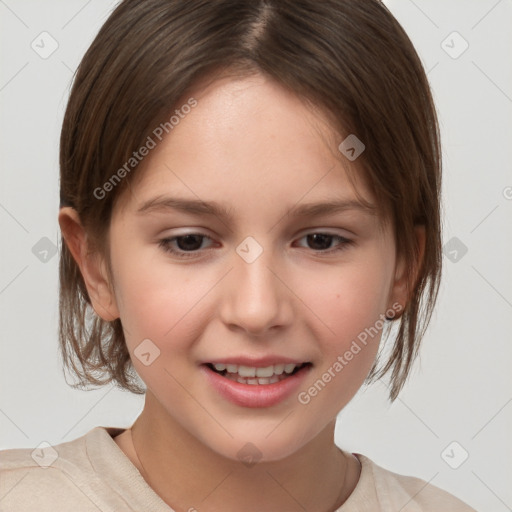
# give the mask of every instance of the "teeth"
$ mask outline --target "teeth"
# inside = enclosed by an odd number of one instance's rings
[[[236,374],[227,373],[224,377],[234,381],[242,384],[257,385],[265,385],[272,384],[278,382],[287,378],[287,377],[283,375],[277,376],[279,375],[274,375],[269,378],[246,378],[239,376]]]
[[[218,363],[213,365],[218,372],[228,371],[225,376],[231,376],[228,374],[233,374],[233,380],[237,380],[238,382],[250,384],[267,384],[276,382],[283,379],[278,379],[283,373],[290,374],[294,371],[297,366],[301,366],[293,363],[287,364],[279,364],[261,368],[251,367],[240,365]]]
[[[288,374],[292,373],[296,366],[295,364],[286,364],[285,366],[284,364],[284,369],[285,373],[289,373]]]
[[[238,368],[238,374],[242,377],[255,377],[257,369],[253,367],[249,367],[240,365]]]
[[[259,378],[266,378],[271,377],[274,373],[274,368],[271,364],[271,366],[263,368],[257,368],[256,371],[256,376]]]
[[[279,364],[274,366],[274,374],[276,375],[280,375],[283,373],[285,365],[283,364]]]

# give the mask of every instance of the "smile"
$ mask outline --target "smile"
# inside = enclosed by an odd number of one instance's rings
[[[282,402],[298,389],[311,369],[313,363],[283,363],[261,366],[237,365],[238,364],[217,362],[200,364],[200,369],[212,390],[219,396],[238,406],[253,408],[261,408],[274,406]]]
[[[252,367],[243,365],[229,364],[221,364],[223,363],[213,364],[209,363],[208,366],[217,373],[231,380],[242,384],[253,385],[264,385],[273,384],[281,381],[294,374],[309,363],[295,364],[295,363],[271,365],[266,367]]]

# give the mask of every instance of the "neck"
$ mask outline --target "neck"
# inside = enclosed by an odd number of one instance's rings
[[[198,510],[209,512],[253,511],[312,510],[324,512],[333,512],[344,503],[354,488],[359,477],[359,464],[356,458],[341,451],[334,443],[334,421],[309,443],[293,454],[279,461],[266,461],[249,464],[222,456],[204,444],[171,418],[150,413],[154,408],[148,406],[155,398],[147,394],[145,408],[132,427],[129,440],[118,444],[133,462],[147,482],[164,501],[177,512]]]

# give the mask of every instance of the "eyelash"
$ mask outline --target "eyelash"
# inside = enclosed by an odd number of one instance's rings
[[[171,243],[178,239],[190,236],[200,237],[204,239],[212,239],[209,237],[199,233],[188,233],[186,234],[169,238],[162,239],[158,245],[162,248],[164,252],[169,253],[180,258],[185,259],[194,258],[199,251],[200,250],[192,251],[187,251],[177,250],[171,247]],[[315,232],[306,234],[302,238],[312,235],[325,235],[342,242],[340,245],[333,249],[323,250],[312,250],[321,255],[328,255],[346,250],[349,246],[354,244],[354,241],[346,238],[340,235],[329,233]]]

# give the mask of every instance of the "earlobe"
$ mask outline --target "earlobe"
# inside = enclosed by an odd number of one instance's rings
[[[79,268],[87,289],[93,307],[96,313],[105,321],[112,321],[120,317],[114,294],[111,289],[108,278],[104,262],[98,253],[94,251],[88,242],[88,237],[80,221],[78,214],[74,208],[70,207],[64,207],[60,209],[58,219],[62,234],[66,244]]]
[[[417,258],[414,262],[413,271],[409,273],[402,257],[397,264],[395,275],[390,306],[397,303],[401,305],[400,313],[392,318],[396,319],[400,317],[405,309],[411,294],[415,287],[422,267],[425,249],[426,237],[425,226],[416,224],[415,229],[417,252]]]

